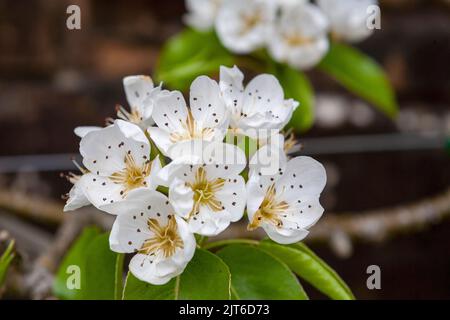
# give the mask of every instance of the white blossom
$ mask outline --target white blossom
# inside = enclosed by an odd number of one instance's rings
[[[207,236],[213,236],[219,234],[232,222],[238,221],[243,215],[246,199],[245,180],[239,175],[246,165],[246,160],[244,152],[233,145],[225,143],[209,142],[198,143],[191,141],[179,145],[176,159],[161,170],[158,176],[161,180],[161,184],[169,187],[169,199],[177,214],[187,220],[191,232]]]
[[[153,118],[158,127],[151,127],[147,130],[152,140],[163,154],[170,156],[168,152],[171,146],[180,142],[198,139],[210,141],[215,140],[222,141],[228,126],[228,119],[226,109],[217,82],[205,76],[200,76],[195,79],[191,85],[190,90],[190,108],[188,109],[183,96],[180,91],[164,92],[156,99],[153,114]]]
[[[188,227],[185,221],[176,215],[166,196],[158,192],[147,189],[137,189],[131,191],[126,201],[116,203],[111,206],[113,211],[117,216],[110,234],[110,244],[111,250],[121,253],[135,253],[129,264],[129,271],[140,280],[156,285],[161,285],[166,283],[171,279],[182,273],[187,264],[192,258],[195,252],[196,244],[193,234],[188,231]]]
[[[150,144],[144,133],[137,125],[121,120],[116,120],[113,124],[105,128],[88,132],[80,141],[80,152],[83,157],[83,163],[86,171],[74,186],[73,195],[83,194],[93,205],[102,210],[110,213],[109,204],[125,199],[130,191],[139,188],[147,188],[154,189],[158,186],[154,182],[154,177],[160,168],[160,162],[158,157],[150,162]],[[74,206],[67,206],[65,210],[72,210]]]
[[[128,76],[123,79],[124,88],[127,100],[130,107],[130,111],[128,111],[120,105],[117,110],[117,115],[120,119],[134,123],[140,126],[144,130],[149,126],[153,124],[153,120],[151,116],[153,111],[155,99],[163,92],[167,90],[162,90],[161,85],[154,87],[151,77],[143,75],[136,75],[132,76]]]
[[[332,35],[336,38],[351,42],[357,42],[363,40],[372,34],[373,30],[367,27],[369,17],[368,8],[373,5],[377,5],[378,1],[376,0],[347,0],[343,1],[329,0],[317,0],[318,4],[329,19]]]
[[[324,210],[320,204],[319,197],[326,183],[326,173],[324,167],[314,159],[304,156],[296,157],[288,161],[278,149],[265,146],[259,150],[251,159],[249,180],[247,184],[247,194],[252,195],[247,198],[247,210],[249,221],[248,229],[253,230],[261,226],[271,239],[279,243],[286,244],[298,242],[307,236],[309,228],[319,220]],[[264,160],[271,159],[270,169]]]
[[[188,13],[184,16],[184,20],[186,24],[198,30],[205,31],[211,29],[214,25],[215,20],[220,6],[224,0],[186,0],[185,2]]]
[[[231,51],[237,53],[248,53],[260,48],[264,47],[267,41],[268,33],[275,17],[277,8],[276,1],[258,0],[228,0],[223,2],[219,10],[215,23],[216,31],[223,45]]]
[[[294,67],[302,69],[307,69],[313,67],[319,62],[329,49],[329,42],[327,37],[328,25],[328,20],[321,10],[315,5],[309,3],[301,4],[293,6],[287,6],[282,8],[281,15],[272,28],[268,48],[272,56],[276,61],[286,63]]]
[[[256,139],[275,134],[285,126],[290,119],[294,111],[300,103],[292,99],[285,100],[283,90],[279,82],[273,75],[265,74],[258,75],[249,82],[245,88],[243,84],[243,74],[236,66],[229,68],[221,66],[220,71],[220,86],[222,95],[230,114],[230,127],[238,134],[244,134]]]

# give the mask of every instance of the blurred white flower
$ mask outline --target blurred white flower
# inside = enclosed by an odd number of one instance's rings
[[[274,60],[286,63],[294,67],[302,69],[307,69],[316,65],[328,51],[329,47],[329,43],[327,35],[328,27],[328,22],[326,17],[318,7],[312,4],[307,3],[305,4],[301,3],[295,6],[291,5],[282,8],[280,17],[272,27],[268,48]]]
[[[184,16],[184,20],[186,24],[198,30],[205,31],[211,29],[214,25],[217,14],[220,6],[224,0],[186,0],[185,2],[188,13]]]
[[[87,133],[80,142],[80,152],[83,157],[83,164],[87,171],[77,182],[73,195],[83,194],[95,206],[103,211],[110,212],[109,204],[125,199],[130,191],[139,188],[147,188],[154,189],[158,186],[154,184],[153,179],[160,167],[159,157],[150,162],[150,145],[144,133],[137,125],[121,120],[116,120],[113,125]],[[73,210],[73,205],[69,205],[65,210]]]
[[[158,192],[147,189],[139,189],[131,192],[127,200],[113,205],[113,211],[117,216],[110,234],[110,244],[111,250],[121,253],[136,253],[131,260],[129,266],[130,272],[140,280],[156,285],[161,285],[166,283],[171,279],[182,273],[188,263],[194,255],[196,244],[193,234],[188,231],[188,227],[185,221],[175,215],[173,209],[166,196]]]
[[[317,3],[329,19],[332,35],[336,38],[351,42],[355,42],[363,40],[372,34],[373,30],[368,28],[368,24],[369,14],[366,9],[373,5],[377,5],[378,1],[376,0],[347,0],[343,1],[329,0],[317,0]]]
[[[224,143],[204,142],[196,148],[194,140],[179,146],[179,157],[162,169],[158,176],[162,180],[161,184],[169,187],[169,199],[177,214],[187,220],[191,232],[209,236],[213,236],[218,234],[228,227],[231,222],[238,221],[243,215],[246,199],[245,180],[239,175],[246,165],[246,157],[242,150],[233,145]],[[183,158],[182,154],[187,154]]]
[[[285,100],[283,90],[279,82],[273,75],[265,74],[259,75],[250,81],[244,89],[243,82],[244,77],[241,71],[235,66],[232,68],[221,66],[220,71],[220,87],[222,95],[230,115],[230,127],[235,130],[237,134],[243,134],[248,135],[254,139],[278,133],[288,122],[299,103],[291,99]]]
[[[252,196],[247,197],[247,210],[249,221],[248,229],[253,230],[261,226],[271,239],[279,243],[286,244],[298,242],[308,235],[307,229],[318,221],[324,210],[319,202],[320,195],[326,183],[326,173],[324,167],[318,162],[310,157],[300,156],[287,161],[283,154],[277,154],[278,149],[270,149],[266,146],[260,149],[253,157],[250,162],[250,173],[247,185],[247,194]],[[261,159],[268,155],[272,158],[276,156],[277,169],[269,172],[262,164]]]
[[[223,45],[233,52],[238,53],[248,53],[265,46],[267,41],[268,33],[275,17],[277,8],[277,1],[257,0],[228,0],[223,2],[218,13],[215,23],[217,33]]]
[[[184,98],[180,91],[165,92],[161,94],[155,102],[155,107],[153,113],[153,118],[158,127],[150,127],[148,130],[151,138],[163,154],[170,156],[168,152],[171,146],[180,142],[198,139],[210,141],[216,139],[222,142],[228,123],[228,119],[226,109],[217,82],[205,76],[200,76],[195,79],[191,85],[190,90],[190,109],[187,108]]]

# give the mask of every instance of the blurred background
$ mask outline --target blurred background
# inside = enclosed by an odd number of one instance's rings
[[[383,65],[397,92],[401,112],[393,122],[317,71],[309,72],[317,94],[315,126],[299,138],[304,147],[302,153],[312,155],[326,166],[329,181],[321,199],[326,212],[307,241],[314,251],[335,269],[351,287],[358,299],[450,299],[450,155],[445,145],[450,129],[450,2],[445,0],[381,0],[382,29],[357,46]],[[50,0],[13,1],[0,0],[0,254],[10,238],[16,240],[18,258],[14,262],[3,293],[6,298],[47,298],[46,291],[59,260],[83,225],[94,223],[107,227],[111,217],[86,209],[63,215],[61,195],[69,191],[71,184],[59,174],[76,169],[69,158],[78,152],[78,139],[73,133],[73,128],[80,125],[103,125],[106,117],[115,116],[114,106],[126,103],[121,81],[124,76],[134,74],[152,74],[162,45],[172,35],[184,28],[181,17],[185,12],[184,1]],[[81,7],[81,30],[67,30],[66,25],[66,7],[75,3]],[[377,264],[381,269],[381,290],[368,290],[366,268]],[[244,228],[238,224],[225,237],[238,235]],[[312,298],[321,298],[320,293],[313,293]]]

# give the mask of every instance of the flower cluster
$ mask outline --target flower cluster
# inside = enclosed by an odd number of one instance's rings
[[[329,48],[328,33],[334,38],[352,42],[361,41],[370,35],[373,31],[367,26],[369,6],[377,4],[377,0],[317,0],[315,5],[308,0],[186,0],[186,6],[188,10],[185,20],[187,24],[199,30],[206,30],[214,28],[223,45],[231,51],[240,54],[249,53],[257,49],[266,47],[274,60],[302,69],[310,68],[317,64],[327,52]]]
[[[121,253],[135,253],[129,265],[130,271],[139,279],[156,285],[165,283],[182,272],[194,254],[196,246],[195,234],[203,236],[215,236],[222,232],[233,222],[240,220],[246,211],[249,231],[261,227],[273,241],[285,244],[301,241],[308,233],[308,229],[321,217],[323,210],[319,202],[319,196],[325,185],[326,175],[323,165],[311,158],[304,156],[289,159],[284,148],[293,142],[285,140],[281,131],[298,105],[296,101],[286,99],[277,78],[268,74],[259,75],[243,86],[243,73],[235,66],[233,68],[221,67],[219,83],[205,76],[198,77],[190,86],[189,108],[181,92],[164,90],[159,86],[155,87],[151,79],[144,76],[126,77],[123,82],[130,109],[117,108],[118,119],[109,121],[106,127],[78,127],[74,132],[81,137],[80,152],[83,158],[80,175],[71,174],[70,181],[74,184],[68,195],[65,211],[73,210],[91,204],[103,211],[117,216],[110,234],[110,246],[113,251]],[[253,141],[253,148],[246,146]]]

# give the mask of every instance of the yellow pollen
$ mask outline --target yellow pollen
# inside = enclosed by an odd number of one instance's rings
[[[249,32],[257,25],[262,22],[262,16],[260,10],[258,10],[253,13],[249,15],[242,15],[243,25],[243,27],[240,33],[241,35],[245,34]]]
[[[284,213],[289,209],[289,205],[284,201],[277,202],[276,197],[276,193],[275,186],[272,184],[267,191],[265,196],[259,208],[253,217],[252,221],[248,224],[247,229],[250,231],[257,229],[263,221],[270,223],[277,227],[281,227],[283,224],[280,215]]]
[[[149,176],[151,169],[151,161],[146,161],[142,166],[138,166],[135,161],[132,155],[131,156],[128,152],[125,157],[125,169],[121,171],[113,173],[109,178],[115,183],[120,184],[124,186],[123,195],[126,195],[126,193],[136,188],[146,186],[145,178]]]
[[[176,248],[184,248],[184,244],[179,234],[177,225],[176,220],[173,216],[169,216],[168,222],[166,226],[161,226],[158,220],[154,219],[150,219],[147,221],[147,225],[150,231],[152,231],[154,235],[150,238],[146,240],[143,244],[139,252],[140,253],[148,255],[155,255],[160,252],[164,258],[168,258],[175,254]]]
[[[308,37],[303,36],[300,34],[297,33],[293,34],[285,35],[285,40],[289,46],[293,46],[291,47],[306,45],[312,43],[312,39]]]
[[[136,124],[140,124],[142,122],[143,118],[142,116],[136,108],[136,107],[131,106],[131,110],[129,113],[126,109],[119,105],[119,106],[116,107],[117,113],[117,117],[120,119],[131,122]]]
[[[199,128],[197,124],[192,115],[191,111],[189,109],[185,124],[182,122],[183,132],[172,132],[170,135],[170,141],[173,143],[187,140],[198,139],[210,140],[214,134],[214,130],[211,128],[202,128],[204,129]]]
[[[206,206],[213,211],[216,212],[223,210],[222,203],[216,197],[216,193],[225,185],[225,179],[217,178],[211,181],[207,181],[206,172],[203,167],[199,167],[195,175],[195,179],[193,183],[187,183],[186,185],[192,189],[193,193],[194,206],[189,215],[189,218],[199,213],[200,206]]]

